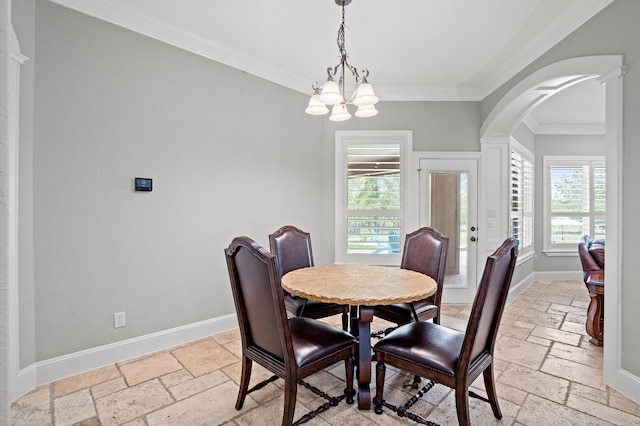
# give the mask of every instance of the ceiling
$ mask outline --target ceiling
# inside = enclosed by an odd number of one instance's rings
[[[481,100],[614,0],[354,0],[345,9],[347,27],[345,37],[349,61],[356,68],[370,70],[369,80],[381,100],[400,101]],[[327,67],[336,65],[339,60],[336,38],[341,18],[341,8],[332,0],[233,0],[49,0],[73,9],[163,41],[301,92],[311,94],[311,83],[325,81]],[[604,123],[604,93],[597,83],[590,81],[573,86],[546,101],[525,121],[529,126],[544,129],[564,122],[584,127]]]

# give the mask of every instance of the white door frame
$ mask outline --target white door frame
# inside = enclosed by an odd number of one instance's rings
[[[477,172],[479,168],[480,153],[474,152],[439,152],[417,151],[413,153],[409,192],[411,196],[407,217],[408,225],[407,229],[414,230],[426,225],[422,220],[421,215],[424,203],[420,202],[424,195],[421,187],[425,172],[421,168],[421,161],[426,160],[426,161],[433,160],[445,161],[449,160],[453,162],[461,160],[470,160],[475,162]],[[478,255],[479,251],[476,243],[474,252],[469,254],[468,260],[475,269],[469,273],[469,283],[474,296],[477,285],[477,278],[480,274],[478,262]],[[480,186],[479,177],[479,173],[476,173],[475,186],[475,194],[470,194],[469,201],[469,207],[470,211],[475,210],[476,223],[470,225],[475,225],[478,230],[476,234],[477,238],[481,240],[482,230],[477,226],[478,192]],[[443,296],[443,303],[472,303],[473,295],[469,300],[461,299],[457,296],[452,295],[450,299],[447,298],[447,292]]]

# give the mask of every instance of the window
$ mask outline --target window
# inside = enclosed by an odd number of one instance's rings
[[[401,238],[405,232],[403,228],[404,219],[405,167],[411,147],[411,132],[376,132],[338,131],[336,135],[336,262],[383,264],[400,264]]]
[[[513,147],[511,151],[511,199],[510,218],[511,236],[519,241],[519,250],[521,255],[533,253],[534,249],[534,171],[532,155],[517,144],[512,143]]]
[[[576,246],[583,234],[588,234],[594,239],[604,239],[606,230],[606,173],[604,157],[544,157],[545,175],[545,230],[544,239],[545,251],[554,252],[570,252],[575,255]]]

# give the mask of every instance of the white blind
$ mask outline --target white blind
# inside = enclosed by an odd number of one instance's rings
[[[534,197],[533,188],[533,164],[516,151],[511,151],[511,236],[519,241],[519,249],[523,251],[527,249],[533,250],[533,231],[534,227],[533,218]]]

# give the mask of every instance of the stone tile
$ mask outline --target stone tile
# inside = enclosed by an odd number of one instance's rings
[[[192,375],[196,377],[228,365],[238,362],[240,358],[234,355],[225,349],[219,344],[211,339],[206,339],[185,347],[180,348],[172,351],[172,353]]]
[[[244,413],[252,411],[258,406],[251,395],[247,396],[241,411],[236,411],[235,406],[237,387],[233,382],[228,381],[218,386],[207,390],[149,414],[146,417],[147,424],[151,426],[162,425],[209,425],[214,418],[216,424],[220,424]],[[269,424],[267,421],[261,424]]]
[[[587,351],[579,347],[555,342],[550,350],[549,354],[554,356],[596,368],[601,369],[603,368],[603,355],[601,351]]]
[[[525,425],[583,426],[607,425],[611,424],[579,411],[545,399],[535,395],[529,395],[516,416],[516,421]]]
[[[214,340],[221,345],[234,341],[241,341],[241,335],[239,329],[240,328],[237,328],[224,332],[219,333],[212,336],[213,340]]]
[[[169,391],[176,400],[180,400],[213,387],[217,386],[226,381],[230,381],[229,377],[219,370],[217,370],[169,388]]]
[[[497,341],[494,353],[495,358],[536,369],[541,366],[548,349],[548,348],[535,344],[505,336]]]
[[[157,354],[131,362],[120,365],[120,368],[129,386],[134,386],[143,382],[181,369],[182,367],[178,361],[168,352]]]
[[[58,397],[101,383],[120,377],[122,376],[114,364],[104,367],[59,380],[54,382],[54,386],[55,396]]]
[[[564,331],[566,331],[581,335],[586,335],[586,328],[584,323],[576,323],[569,321],[565,320],[560,329]]]
[[[54,417],[56,426],[70,426],[96,416],[96,413],[91,394],[88,388],[80,391],[54,399]]]
[[[190,380],[194,378],[186,369],[181,369],[165,375],[160,377],[160,381],[168,388],[172,387]]]
[[[538,395],[559,403],[563,403],[567,395],[569,388],[570,381],[535,370],[525,367],[511,364],[498,378],[498,382],[532,394]]]
[[[564,314],[554,314],[543,312],[539,312],[534,310],[530,310],[520,315],[520,321],[536,325],[543,326],[550,328],[559,329],[564,319]]]
[[[552,341],[545,339],[533,336],[529,336],[526,340],[526,341],[543,346],[550,347],[552,343]]]
[[[553,356],[549,355],[545,360],[540,370],[549,374],[586,385],[597,389],[604,390],[605,386],[603,380],[603,374],[602,370]]]
[[[169,394],[159,381],[155,379],[121,391],[119,391],[105,397],[96,400],[96,408],[101,422],[103,426],[114,425],[118,425],[137,418],[174,402]]]
[[[261,404],[277,397],[283,395],[283,387],[279,386],[283,380],[278,380],[261,389],[257,390],[251,394],[252,398],[259,404]],[[253,364],[249,387],[250,388],[263,381],[273,376],[273,373],[265,369],[265,368],[254,362]],[[221,369],[236,385],[235,393],[238,394],[239,385],[241,374],[241,363],[237,362]]]
[[[119,376],[118,378],[105,382],[96,385],[91,388],[92,393],[94,400],[108,395],[115,392],[126,388],[127,386],[123,378]]]
[[[53,424],[51,408],[51,391],[50,386],[44,386],[33,391],[23,396],[14,402],[11,407],[11,422],[12,426],[19,426],[38,425],[47,426]]]
[[[619,392],[612,388],[608,388],[609,394],[609,405],[612,407],[631,414],[635,416],[640,417],[640,404],[637,403],[631,400]],[[638,423],[640,423],[640,419],[638,419]]]
[[[526,340],[530,333],[531,332],[529,328],[515,326],[515,324],[509,325],[501,324],[498,331],[499,335],[507,336],[515,338],[521,340]]]
[[[223,348],[238,358],[242,358],[242,342],[239,340],[235,341],[234,341],[227,343],[223,344]]]
[[[101,426],[100,419],[96,416],[95,416],[76,423],[72,426]]]
[[[601,404],[603,405],[607,405],[608,397],[607,391],[595,389],[572,381],[569,391],[571,395],[576,395]]]
[[[617,425],[628,425],[637,424],[638,418],[632,415],[616,409],[602,405],[576,395],[570,394],[566,404],[567,406],[601,419]]]
[[[581,340],[581,336],[577,334],[564,331],[541,326],[536,326],[534,330],[531,333],[531,337],[532,336],[563,343],[571,345],[578,346]]]
[[[569,305],[552,303],[547,312],[552,313],[556,313],[560,314],[565,313],[569,313],[579,315],[586,315],[586,309]]]

